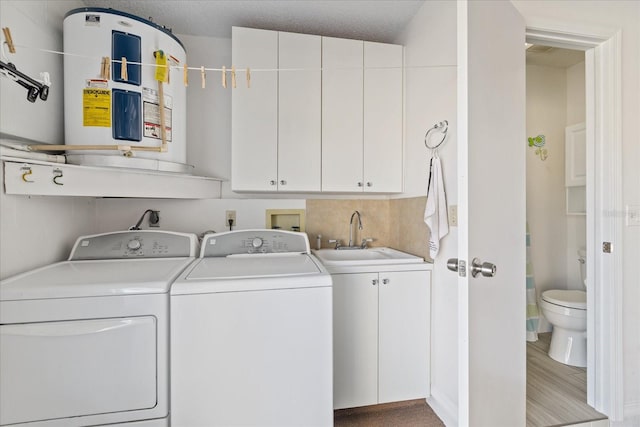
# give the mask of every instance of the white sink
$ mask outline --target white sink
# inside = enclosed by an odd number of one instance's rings
[[[387,247],[374,247],[376,248],[342,250],[328,249],[312,250],[313,254],[326,266],[340,266],[363,265],[397,264],[420,263],[424,262],[423,258],[419,257]]]

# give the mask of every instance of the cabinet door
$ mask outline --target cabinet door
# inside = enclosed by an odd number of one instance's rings
[[[244,79],[240,79],[236,88],[232,90],[232,190],[237,191],[275,191],[277,180],[278,94],[278,32],[272,31],[232,27],[232,63],[239,69],[243,70],[247,67],[257,69],[269,69],[275,71],[259,71],[251,74],[251,88],[247,88]],[[218,78],[210,80],[210,84],[218,86]]]
[[[364,42],[364,188],[364,192],[401,192],[403,183],[403,70],[403,46],[369,42]]]
[[[585,122],[565,128],[565,184],[567,187],[576,186],[586,186],[586,131]]]
[[[429,343],[430,271],[411,271],[401,272],[380,273],[379,302],[379,382],[378,402],[382,403],[422,398],[427,397],[429,390]]]
[[[278,89],[279,93],[278,108],[278,191],[320,191],[321,168],[321,37],[319,36],[279,32],[279,66]]]
[[[378,374],[378,296],[377,273],[363,273],[359,274],[333,274],[333,297],[334,383],[334,409],[377,404]]]
[[[322,62],[323,66],[322,79],[322,191],[346,192],[363,191],[363,60],[363,41],[322,37]]]

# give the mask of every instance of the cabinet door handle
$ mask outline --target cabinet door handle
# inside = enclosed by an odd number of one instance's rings
[[[281,180],[280,183],[282,185],[286,185],[286,181],[285,180]]]
[[[386,284],[390,283],[390,279],[386,278],[384,278],[382,282],[384,284]]]
[[[378,279],[373,279],[372,281],[372,285],[375,286],[378,284]]]
[[[271,180],[270,183],[271,186],[275,186],[276,185],[276,181],[275,180]]]
[[[372,182],[368,182],[366,183],[367,187],[372,187],[373,185],[373,183]]]
[[[363,187],[363,183],[362,182],[358,182],[357,185],[359,187]]]

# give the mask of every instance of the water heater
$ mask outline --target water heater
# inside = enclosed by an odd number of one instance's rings
[[[69,146],[67,157],[69,163],[100,166],[111,166],[179,172],[188,172],[189,168],[186,164],[186,90],[182,76],[182,68],[186,61],[186,52],[180,40],[167,29],[145,19],[112,9],[96,8],[81,8],[69,11],[65,16],[63,28],[64,42],[64,88],[65,144]],[[158,55],[165,59],[169,72],[168,80],[160,85],[156,77]],[[164,98],[164,124],[160,113],[161,94]]]

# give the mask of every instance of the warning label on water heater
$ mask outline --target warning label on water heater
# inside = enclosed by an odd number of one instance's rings
[[[144,137],[158,139],[162,139],[161,128],[159,103],[157,91],[149,88],[143,88],[143,110],[144,132]],[[164,113],[166,136],[167,141],[172,141],[172,97],[165,95],[164,98]]]
[[[83,91],[83,126],[90,127],[111,127],[111,92],[109,89],[91,88],[85,88]]]

